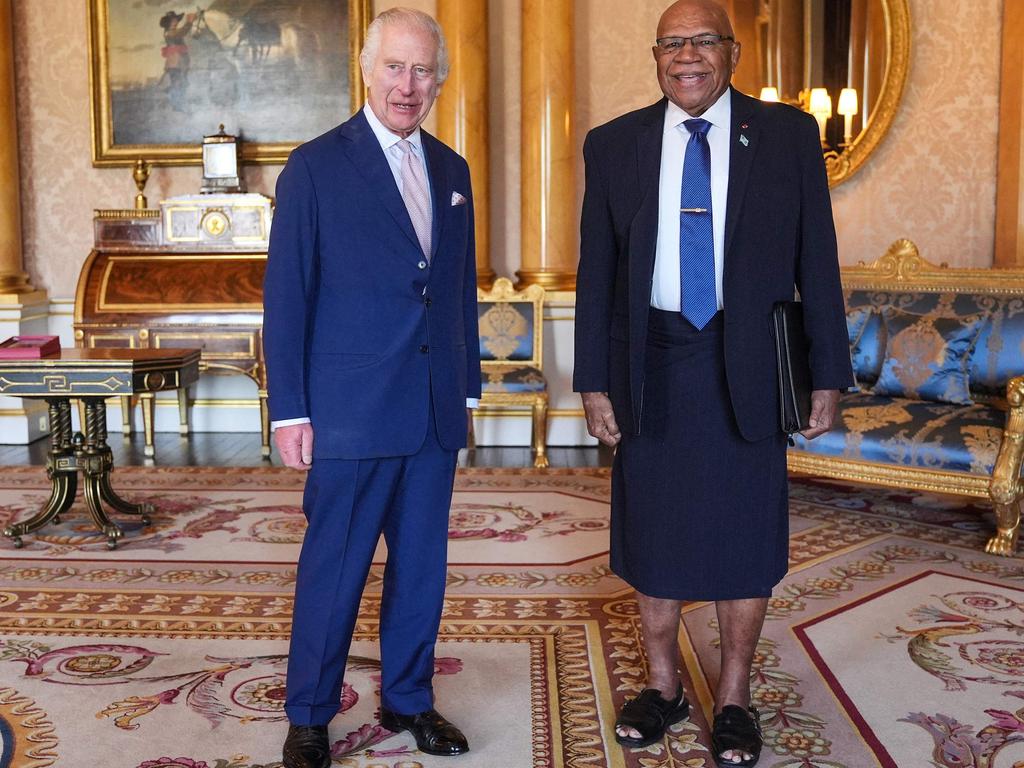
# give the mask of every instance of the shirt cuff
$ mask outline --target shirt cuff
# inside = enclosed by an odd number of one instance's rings
[[[302,417],[300,418],[288,419],[284,420],[272,421],[270,426],[272,431],[273,431],[281,427],[289,426],[306,423],[310,423],[311,419],[308,417]]]
[[[479,398],[474,398],[466,397],[466,407],[470,409],[478,409],[480,401]]]

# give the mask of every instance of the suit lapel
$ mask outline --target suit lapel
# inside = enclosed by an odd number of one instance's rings
[[[379,142],[370,127],[362,110],[342,125],[342,135],[348,140],[345,149],[352,163],[362,174],[370,187],[379,198],[399,227],[420,250],[420,245],[404,202],[399,191],[393,174]]]
[[[633,276],[638,281],[632,284],[646,288],[650,283],[650,277],[653,273],[658,228],[660,173],[662,138],[666,100],[664,99],[647,109],[641,121],[641,126],[636,138],[637,174],[642,195],[640,205],[630,225],[630,265],[636,271]]]
[[[758,148],[758,127],[756,119],[756,112],[759,106],[758,101],[732,89],[731,100],[731,124],[729,164],[729,175],[726,216],[724,253],[727,260],[744,197],[751,167]]]
[[[433,213],[432,217],[431,260],[437,253],[444,222],[451,206],[450,194],[446,199],[445,194],[449,189],[447,169],[440,143],[432,136],[421,130],[421,134],[430,182]]]

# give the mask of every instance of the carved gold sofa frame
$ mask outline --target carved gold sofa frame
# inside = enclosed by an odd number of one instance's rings
[[[1021,521],[1021,505],[1024,488],[1021,478],[1022,459],[1024,455],[1024,376],[1017,374],[1006,380],[1004,397],[994,396],[981,399],[1006,412],[1002,436],[991,475],[920,467],[835,456],[817,455],[798,446],[787,453],[790,471],[817,476],[894,487],[955,494],[988,499],[994,505],[997,529],[986,545],[986,552],[1001,555],[1014,554]],[[932,264],[921,257],[915,245],[907,240],[898,240],[874,263],[842,268],[843,291],[868,291],[923,294],[984,294],[997,300],[1024,301],[1024,269],[965,269]],[[1024,358],[1022,354],[1018,371],[1024,374]]]

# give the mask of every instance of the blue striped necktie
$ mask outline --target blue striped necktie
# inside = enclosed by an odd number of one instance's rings
[[[685,152],[681,187],[680,236],[679,245],[681,288],[681,314],[698,330],[703,329],[717,311],[711,187],[711,153],[706,134],[712,125],[704,119],[685,120],[684,125],[690,134]]]

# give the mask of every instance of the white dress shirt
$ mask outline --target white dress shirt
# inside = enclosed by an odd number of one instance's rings
[[[400,194],[404,193],[401,167],[403,154],[398,145],[402,138],[385,127],[368,104],[363,107],[363,112],[386,157]],[[420,160],[428,190],[430,190],[430,180],[428,166],[423,150],[421,132],[418,125],[415,130],[406,139],[413,146],[413,154]],[[436,205],[432,200],[432,207],[436,216]]]
[[[363,113],[383,151],[393,175],[400,194],[403,192],[401,168],[402,160],[402,151],[398,145],[402,138],[385,127],[368,104],[363,107]],[[428,190],[430,181],[428,166],[423,149],[421,132],[419,126],[406,138],[413,147],[413,152],[421,162]],[[310,417],[272,421],[271,426],[272,430],[281,427],[310,422]],[[480,400],[476,398],[466,398],[467,408],[477,408]],[[436,215],[436,203],[432,202],[432,206]]]
[[[691,135],[683,123],[692,117],[670,100],[665,112],[660,173],[658,234],[651,297],[651,306],[668,311],[679,312],[681,308],[680,235],[680,214],[681,188],[685,150]],[[711,152],[711,185],[716,294],[718,310],[723,309],[723,281],[725,224],[728,188],[731,120],[731,92],[729,88],[701,117],[712,124],[706,136]]]

